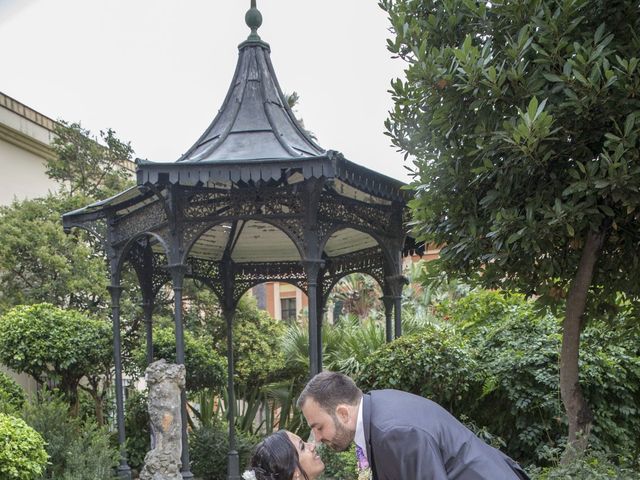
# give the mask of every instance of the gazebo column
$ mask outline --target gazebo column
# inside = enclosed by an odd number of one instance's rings
[[[176,350],[176,363],[184,365],[185,361],[184,344],[183,319],[183,290],[184,278],[187,271],[187,266],[183,264],[173,264],[168,267],[172,280],[174,295],[174,314],[175,328]],[[190,470],[190,464],[188,444],[188,420],[186,390],[182,390],[181,395],[181,399],[182,439],[181,472],[183,479],[192,479],[193,475]]]
[[[228,383],[227,387],[228,393],[228,404],[227,409],[229,444],[227,478],[229,480],[241,480],[240,473],[239,456],[236,444],[235,416],[236,410],[236,405],[234,379],[235,369],[233,341],[233,323],[235,315],[235,307],[224,307],[223,314],[226,325],[227,347],[228,371]]]
[[[385,314],[385,326],[386,342],[392,341],[394,337],[393,317],[394,303],[394,297],[385,291],[385,295],[381,298],[384,306]]]
[[[131,469],[127,462],[126,449],[126,441],[124,419],[124,401],[122,371],[121,346],[120,325],[120,303],[122,288],[119,283],[119,279],[112,274],[111,284],[108,288],[111,298],[114,351],[115,379],[116,407],[116,412],[118,436],[118,441],[120,453],[120,461],[117,470],[117,476],[121,479],[131,480]]]
[[[320,259],[305,259],[303,263],[305,271],[307,277],[308,291],[309,346],[310,366],[310,376],[314,376],[322,370],[321,325],[320,305],[321,287],[319,281],[319,274],[321,269],[324,265],[324,261]]]
[[[146,349],[146,355],[147,365],[150,365],[153,361],[154,352],[153,345],[153,319],[154,299],[146,294],[144,294],[142,303],[143,315],[143,321],[145,325]]]
[[[391,292],[391,297],[384,296],[388,299],[385,302],[385,315],[387,316],[390,312],[390,308],[387,307],[388,303],[392,302],[393,306],[394,320],[394,338],[399,338],[402,334],[402,326],[401,322],[402,316],[402,290],[407,281],[403,275],[399,274],[385,278],[388,286]],[[389,332],[387,332],[387,340],[389,340]],[[388,322],[386,326],[390,326]]]
[[[153,343],[153,319],[154,299],[152,294],[148,292],[144,292],[143,295],[142,307],[143,311],[143,321],[145,325],[146,347],[146,363],[148,367],[153,361],[154,354]],[[155,438],[153,428],[151,428],[151,423],[149,423],[150,441],[150,449],[155,449]]]

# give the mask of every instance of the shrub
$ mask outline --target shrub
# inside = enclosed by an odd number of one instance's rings
[[[319,453],[325,465],[325,469],[322,478],[326,479],[349,480],[357,480],[357,466],[355,450],[355,444],[349,450],[342,452],[336,452],[323,445],[319,447]]]
[[[465,343],[453,328],[427,325],[422,333],[404,336],[386,345],[370,356],[356,381],[363,390],[390,388],[402,390],[426,397],[440,404],[453,413],[466,411],[470,398],[476,398],[480,392],[481,381],[477,364],[469,353]]]
[[[144,463],[145,454],[150,450],[150,432],[149,423],[150,421],[148,412],[147,397],[146,393],[139,392],[134,390],[130,393],[126,403],[125,415],[126,448],[128,464],[132,467],[140,471]]]
[[[21,410],[26,398],[24,390],[10,377],[5,373],[0,371],[0,413],[11,413]]]
[[[113,476],[113,469],[117,464],[119,452],[111,446],[109,435],[105,428],[91,422],[85,422],[75,439],[68,447],[65,458],[66,464],[62,480],[111,480]]]
[[[25,404],[23,415],[24,420],[42,436],[46,443],[46,450],[50,459],[46,469],[45,478],[61,478],[66,467],[67,447],[73,443],[77,430],[77,421],[69,417],[69,405],[61,397],[45,391],[41,393],[39,399],[34,399]]]
[[[25,421],[42,436],[46,443],[45,449],[50,458],[43,478],[52,479],[75,480],[111,480],[112,470],[116,463],[117,451],[109,445],[110,437],[106,430],[97,426],[93,420],[83,422],[79,419],[69,415],[69,407],[62,397],[46,391],[41,393],[40,398],[26,403],[23,414]]]
[[[609,458],[602,454],[592,452],[587,455],[581,456],[569,464],[539,469],[534,468],[529,471],[532,480],[568,480],[577,479],[600,480],[640,480],[640,472],[636,469],[634,470],[618,466]]]
[[[0,413],[0,477],[4,480],[30,480],[38,478],[44,471],[47,460],[47,454],[44,448],[44,442],[41,436],[34,429],[30,427],[22,420],[9,415]]]
[[[197,336],[186,330],[184,336],[186,379],[186,390],[191,391],[197,391],[205,388],[209,388],[218,391],[226,384],[226,359],[216,352],[212,340],[203,336]],[[153,338],[154,360],[163,359],[170,363],[176,363],[176,347],[174,330],[170,327],[160,327],[153,330]],[[138,373],[144,372],[147,366],[145,347],[141,346],[135,350],[133,356],[138,369]]]
[[[227,480],[227,457],[229,449],[228,430],[226,423],[219,421],[208,427],[202,427],[196,430],[189,436],[192,471],[195,476],[203,480]],[[257,439],[248,436],[242,432],[238,431],[236,437],[241,469],[248,464],[253,444],[257,443]]]

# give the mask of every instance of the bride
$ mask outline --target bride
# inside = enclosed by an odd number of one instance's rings
[[[281,430],[263,439],[255,448],[250,463],[250,468],[241,475],[244,480],[316,480],[324,470],[324,464],[317,452],[314,444],[305,442],[298,436],[285,430]]]

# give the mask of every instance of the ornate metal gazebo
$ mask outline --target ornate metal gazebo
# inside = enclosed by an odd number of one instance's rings
[[[62,216],[66,231],[74,227],[88,228],[102,238],[109,258],[115,359],[117,420],[121,457],[118,473],[125,479],[131,476],[125,452],[120,326],[121,271],[126,261],[135,269],[141,286],[147,331],[147,358],[152,359],[152,314],[156,295],[165,284],[173,287],[177,362],[184,363],[182,308],[182,288],[185,277],[191,277],[210,287],[220,299],[227,328],[230,453],[228,479],[240,479],[234,427],[234,365],[232,341],[235,308],[241,296],[251,287],[267,281],[290,282],[308,295],[310,375],[322,370],[321,332],[323,311],[329,292],[340,278],[354,272],[365,272],[377,280],[382,287],[386,318],[387,340],[400,335],[401,292],[404,282],[401,272],[402,253],[409,248],[403,219],[406,203],[402,183],[349,161],[339,153],[319,147],[295,119],[281,91],[270,60],[270,48],[256,33],[263,20],[253,1],[245,19],[252,32],[240,46],[238,64],[225,101],[211,125],[183,156],[173,163],[137,162],[137,185],[113,197]],[[186,401],[183,397],[183,478],[191,478],[187,439]]]

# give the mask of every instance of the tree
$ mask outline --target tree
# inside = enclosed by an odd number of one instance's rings
[[[54,138],[52,144],[56,157],[47,161],[47,175],[60,183],[61,187],[70,195],[80,194],[97,199],[103,199],[111,196],[133,185],[131,171],[133,150],[129,142],[125,142],[117,138],[115,133],[111,128],[100,132],[100,138],[95,137],[90,131],[85,129],[78,123],[69,123],[59,119],[54,129]]]
[[[37,304],[28,306],[16,306],[0,317],[0,361],[17,372],[26,372],[42,383],[49,381],[58,385],[69,403],[74,417],[78,412],[78,391],[80,380],[86,376],[89,385],[85,387],[93,396],[96,406],[96,416],[99,423],[104,424],[102,412],[102,403],[106,394],[112,358],[112,341],[110,325],[106,322],[90,318],[76,311],[61,309],[50,304]]]
[[[211,389],[219,392],[226,382],[226,362],[222,356],[215,351],[212,340],[202,336],[197,336],[188,331],[184,331],[186,380],[186,389],[192,393],[204,389]],[[176,342],[173,327],[156,327],[153,333],[153,342],[154,360],[164,359],[171,363],[176,363]],[[140,371],[144,371],[147,365],[145,348],[141,346],[132,353]]]
[[[407,62],[406,79],[392,81],[392,93],[395,105],[386,126],[394,144],[415,158],[412,211],[417,234],[442,246],[441,257],[446,269],[466,276],[485,286],[515,288],[565,307],[560,374],[561,393],[569,424],[569,446],[581,450],[586,446],[593,416],[579,386],[579,335],[587,319],[610,304],[618,291],[637,303],[640,235],[637,224],[640,214],[640,73],[638,66],[640,19],[637,2],[629,0],[542,0],[503,2],[458,0],[436,1],[380,0],[380,5],[389,15],[395,38],[388,41],[389,50]]]
[[[61,214],[87,204],[89,197],[77,196],[71,198],[51,195],[45,198],[17,201],[0,209],[0,309],[4,310],[20,304],[47,302],[63,307],[70,307],[94,312],[105,311],[108,306],[108,296],[106,289],[108,278],[104,256],[96,252],[88,240],[86,232],[77,229],[68,235],[64,233],[60,220]]]

